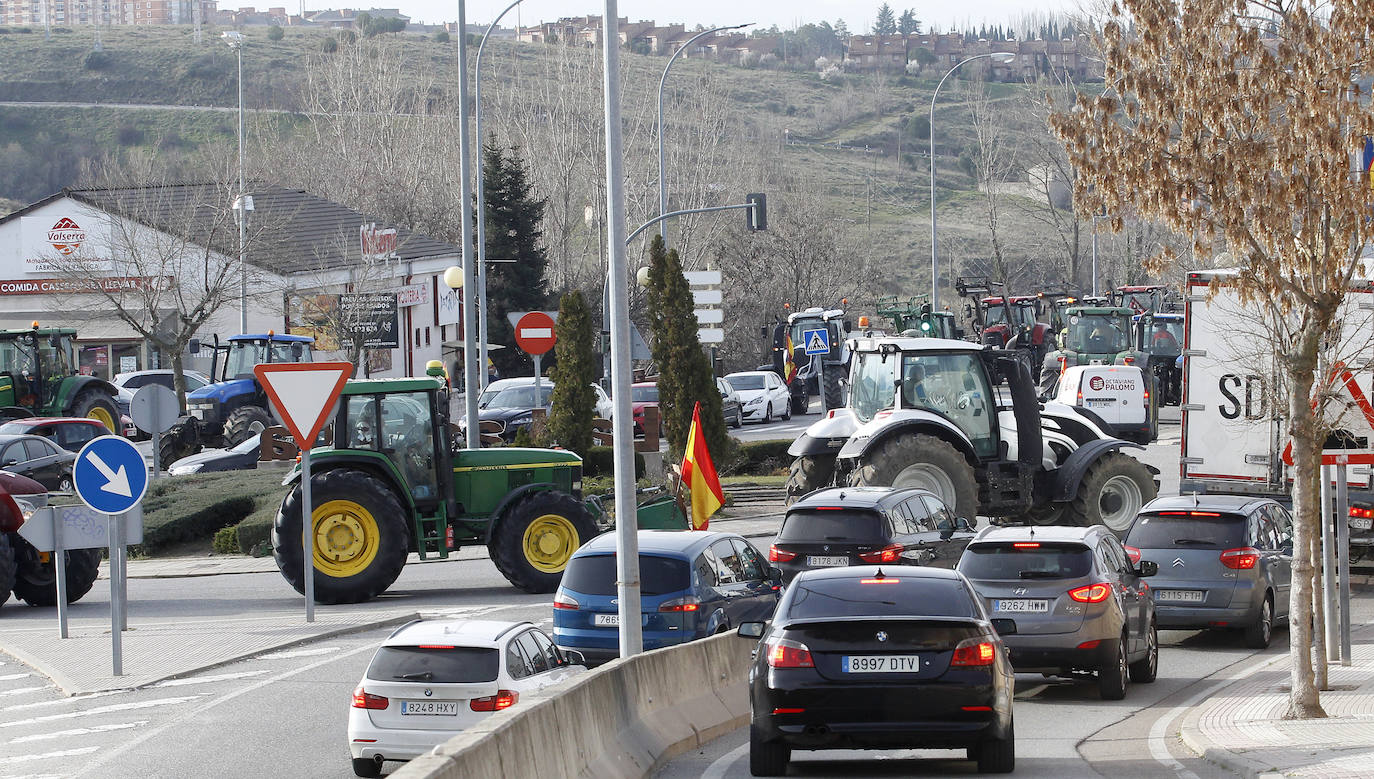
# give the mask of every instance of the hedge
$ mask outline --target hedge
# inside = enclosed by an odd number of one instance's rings
[[[724,468],[717,468],[724,474],[768,475],[789,467],[793,458],[786,453],[793,441],[789,439],[745,442],[740,442],[734,457]]]
[[[241,471],[160,479],[152,483],[143,502],[144,520],[144,539],[137,552],[149,553],[183,542],[203,540],[224,528],[237,525],[254,511],[261,499],[280,500],[282,488],[278,479],[255,471]]]
[[[583,462],[583,477],[613,476],[613,447],[599,446],[594,446],[588,452]],[[641,453],[635,452],[635,476],[636,480],[643,478],[646,470],[645,460]]]

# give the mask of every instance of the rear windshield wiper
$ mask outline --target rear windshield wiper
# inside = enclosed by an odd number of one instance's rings
[[[1217,545],[1215,541],[1209,540],[1186,538],[1182,538],[1178,539],[1174,539],[1172,543],[1176,545],[1202,545],[1215,546]]]
[[[422,672],[416,672],[399,675],[393,678],[407,680],[428,680],[432,679],[432,672],[428,671],[424,671]]]
[[[1060,573],[1051,571],[1023,570],[1019,574],[1020,578],[1025,579],[1034,579],[1038,578],[1049,579],[1065,578]]]

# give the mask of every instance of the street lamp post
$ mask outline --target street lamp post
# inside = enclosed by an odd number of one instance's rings
[[[239,231],[238,254],[240,277],[240,333],[248,333],[246,252],[247,232],[247,211],[249,207],[245,192],[244,157],[245,134],[244,128],[243,72],[242,49],[246,36],[236,31],[227,31],[222,33],[222,37],[237,54],[238,94],[238,196],[235,202]]]
[[[670,69],[678,57],[688,50],[695,41],[705,36],[724,31],[738,29],[752,25],[752,22],[738,25],[718,27],[704,31],[692,37],[675,52],[670,57],[663,71],[658,89],[657,104],[659,214],[661,218],[667,211],[667,192],[665,174],[665,155],[663,98],[666,81]],[[666,219],[659,222],[659,232],[666,246]]]
[[[938,263],[936,209],[936,180],[934,119],[936,100],[940,90],[947,79],[963,65],[978,59],[989,58],[996,62],[1007,63],[1015,59],[1016,54],[1009,52],[992,52],[973,56],[956,63],[941,79],[931,97],[929,129],[930,177],[931,261],[932,276],[930,303],[934,311],[938,306],[938,280],[939,276]]]
[[[472,214],[469,205],[472,201],[470,137],[469,133],[468,74],[465,0],[458,0],[458,67],[459,136],[461,249],[463,277],[462,314],[461,318],[464,346],[464,370],[465,414],[468,421],[466,432],[466,447],[475,450],[480,446],[479,418],[477,404],[480,371],[476,353],[476,320],[474,313],[475,268],[477,264],[472,255],[473,236],[472,227]]]
[[[488,325],[487,278],[485,225],[484,168],[483,146],[484,142],[483,125],[481,62],[485,46],[495,28],[505,15],[523,1],[515,0],[499,13],[489,26],[479,45],[474,64],[475,103],[475,132],[478,142],[478,158],[475,172],[477,221],[476,225],[477,241],[477,264],[473,272],[478,281],[479,347],[479,385],[484,390],[488,380]]]

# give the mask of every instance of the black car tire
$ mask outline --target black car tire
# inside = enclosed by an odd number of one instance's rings
[[[736,429],[741,428],[743,423],[742,407],[737,407],[736,411],[729,422],[729,426]]]
[[[764,740],[757,727],[751,724],[750,729],[749,760],[751,776],[769,777],[785,775],[790,758],[791,748],[782,742]]]
[[[762,424],[770,424],[772,421],[772,403],[770,399],[765,404],[765,414],[762,420]]]
[[[14,551],[11,545],[9,533],[0,532],[0,606],[8,601],[15,582],[17,567]]]
[[[1015,756],[1014,723],[1008,723],[1006,738],[997,739],[988,739],[980,743],[977,749],[976,761],[978,773],[1012,773],[1015,768]]]
[[[274,422],[266,409],[257,406],[247,405],[238,408],[231,412],[225,421],[224,428],[224,433],[226,448],[232,448],[255,435],[259,435],[269,427],[273,426]]]
[[[544,489],[521,496],[497,518],[488,542],[489,557],[503,576],[514,586],[528,593],[548,593],[557,590],[568,559],[582,545],[597,535],[596,527],[584,504],[564,493],[549,489]],[[561,566],[555,571],[540,570],[529,557],[525,548],[527,531],[539,520],[549,515],[559,518],[572,527],[577,536],[571,539]]]
[[[1102,642],[1102,666],[1098,672],[1098,687],[1103,700],[1122,700],[1126,695],[1129,678],[1125,634],[1121,638]]]
[[[792,411],[790,401],[784,404],[782,413],[780,418],[784,421],[789,421],[792,417]]]
[[[352,767],[356,776],[369,778],[381,776],[381,763],[371,758],[354,758],[352,761]]]
[[[786,503],[790,505],[803,496],[813,491],[832,485],[834,480],[835,455],[803,455],[795,458],[789,468],[789,473],[786,485]]]
[[[15,563],[15,574],[12,590],[15,597],[35,607],[53,607],[57,605],[56,573],[52,556],[47,563],[39,562],[39,552],[16,534],[9,537]],[[90,591],[98,577],[100,561],[102,557],[101,549],[86,549],[65,551],[65,571],[68,603],[74,603]]]
[[[1156,680],[1158,667],[1158,628],[1153,618],[1150,623],[1147,638],[1147,652],[1145,657],[1131,664],[1129,668],[1129,679],[1131,683],[1151,683]]]
[[[1256,620],[1245,628],[1244,633],[1245,644],[1248,648],[1257,649],[1264,649],[1268,647],[1272,638],[1273,620],[1273,614],[1272,597],[1266,593]]]
[[[978,499],[978,488],[972,467],[960,452],[944,440],[928,434],[899,435],[889,438],[876,446],[863,456],[850,476],[850,486],[893,486],[895,480],[906,469],[916,465],[924,465],[942,472],[952,488],[954,496],[943,494],[943,489],[934,484],[908,483],[902,486],[919,486],[931,490],[959,517],[973,518],[977,515]]]
[[[845,376],[845,371],[841,365],[828,365],[822,363],[820,380],[821,386],[820,390],[823,395],[824,406],[826,410],[843,408],[845,404],[844,380]]]

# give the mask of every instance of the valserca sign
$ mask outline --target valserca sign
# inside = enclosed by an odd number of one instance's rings
[[[87,239],[86,231],[70,218],[64,217],[53,225],[47,234],[47,242],[62,255],[69,256],[75,252]]]
[[[171,282],[171,277],[111,277],[109,278],[77,279],[34,279],[0,280],[0,295],[76,294],[83,293],[132,291],[142,289],[158,283],[167,284]]]

